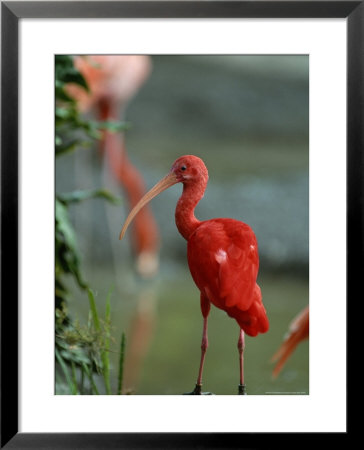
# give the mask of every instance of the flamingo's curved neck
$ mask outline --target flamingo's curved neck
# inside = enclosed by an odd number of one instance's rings
[[[187,240],[190,236],[200,224],[201,222],[195,217],[194,212],[196,206],[204,194],[205,188],[204,184],[195,183],[187,184],[187,183],[183,185],[183,192],[180,198],[177,203],[175,214],[176,225],[181,235]]]

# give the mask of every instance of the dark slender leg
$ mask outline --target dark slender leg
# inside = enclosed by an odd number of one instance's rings
[[[238,390],[239,395],[246,395],[246,387],[244,383],[244,357],[243,352],[244,354],[245,343],[244,332],[241,328],[238,343],[239,358],[240,366],[240,377],[239,392]]]

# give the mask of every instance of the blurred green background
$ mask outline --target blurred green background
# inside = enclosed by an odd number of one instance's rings
[[[276,381],[271,376],[273,366],[270,359],[279,346],[291,320],[309,301],[308,270],[309,64],[308,56],[152,56],[152,74],[127,107],[125,118],[132,126],[125,136],[129,158],[142,173],[149,188],[165,175],[176,158],[184,154],[194,154],[202,158],[209,170],[210,180],[204,197],[196,208],[196,216],[201,220],[217,217],[231,217],[248,223],[257,235],[261,260],[258,280],[270,323],[269,333],[252,338],[246,337],[245,374],[248,394],[309,394],[308,341],[301,343]],[[130,246],[126,240],[119,242],[118,235],[127,211],[124,205],[114,206],[100,200],[84,202],[71,211],[78,239],[84,274],[95,292],[98,305],[102,309],[110,287],[114,286],[111,302],[113,334],[117,343],[123,330],[127,333],[125,377],[132,394],[179,394],[193,390],[199,367],[202,324],[198,291],[189,273],[186,258],[186,243],[178,233],[174,221],[175,204],[181,192],[181,185],[176,185],[152,201],[151,206],[161,232],[160,271],[154,280],[142,280],[136,275]],[[218,394],[236,394],[239,378],[237,342],[239,331],[237,323],[223,312],[212,307],[209,319],[209,343],[204,370],[203,389]],[[105,187],[122,197],[122,189],[110,177],[105,164],[97,151],[84,149],[58,159],[56,167],[56,189],[60,191]],[[70,282],[68,286],[72,293],[69,309],[72,316],[87,322],[88,303],[87,295]],[[145,342],[129,342],[136,313],[146,320],[152,330]],[[139,368],[133,367],[132,345],[144,347],[145,357]],[[110,359],[117,366],[116,352]]]

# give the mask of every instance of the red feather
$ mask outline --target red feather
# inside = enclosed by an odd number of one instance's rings
[[[201,223],[188,239],[188,261],[191,274],[199,290],[217,307],[227,312],[229,316],[235,318],[240,326],[248,335],[255,336],[260,332],[264,333],[268,330],[269,326],[259,287],[256,283],[259,265],[257,241],[255,235],[250,227],[244,223],[233,219],[213,219]]]

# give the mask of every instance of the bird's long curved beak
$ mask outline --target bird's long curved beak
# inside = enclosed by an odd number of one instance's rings
[[[119,236],[120,241],[123,238],[128,227],[134,218],[141,209],[151,200],[156,196],[171,186],[179,182],[174,172],[170,172],[163,178],[152,188],[144,195],[131,211],[126,219]]]

